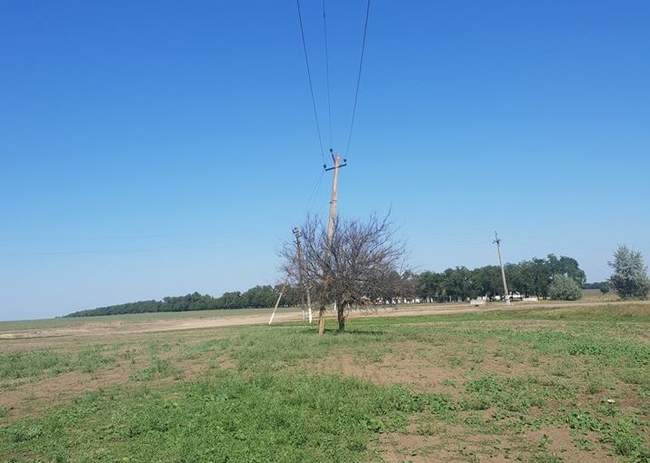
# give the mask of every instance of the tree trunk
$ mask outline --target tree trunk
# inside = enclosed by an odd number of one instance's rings
[[[319,313],[318,332],[319,336],[323,336],[324,335],[325,327],[325,306],[321,306],[319,309]]]
[[[337,306],[338,329],[339,332],[343,332],[345,329],[345,323],[346,319],[345,314],[345,304],[341,304]]]

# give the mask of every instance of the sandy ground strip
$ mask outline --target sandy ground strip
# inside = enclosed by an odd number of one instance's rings
[[[112,321],[103,320],[96,322],[89,319],[87,323],[79,325],[38,329],[0,330],[0,340],[70,336],[91,336],[158,332],[249,325],[267,324],[272,311],[270,308],[267,313],[255,313],[248,315],[230,315],[226,313],[217,317],[200,318],[166,319],[138,321],[119,319]],[[487,306],[477,307],[466,304],[422,304],[407,306],[384,307],[350,312],[350,318],[406,316],[482,312],[501,310],[525,310],[576,307],[589,307],[607,305],[616,306],[627,302],[614,302],[530,303],[519,303],[508,306],[501,304],[491,304]],[[274,319],[274,324],[302,321],[302,314],[300,310],[288,312],[278,312]],[[327,317],[334,318],[333,310],[328,310]],[[650,300],[641,303],[650,304]],[[197,311],[197,316],[202,311]]]

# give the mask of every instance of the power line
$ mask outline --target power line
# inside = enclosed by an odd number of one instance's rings
[[[366,12],[363,29],[362,44],[356,86],[349,133],[346,146],[345,155],[349,157],[349,153],[352,135],[355,119],[357,106],[360,83],[361,79],[363,62],[365,53],[368,21],[370,8],[370,0],[367,0]]]
[[[315,183],[310,195],[308,197],[306,209],[306,212],[309,213],[311,212],[311,207],[315,198],[316,194],[320,188],[324,176],[326,171],[325,170],[321,170],[318,178]]]
[[[332,113],[330,91],[329,61],[328,42],[327,25],[325,4],[325,0],[322,0],[322,6],[323,28],[324,33],[326,76],[327,101],[328,107],[329,136],[329,145],[331,149],[333,146],[332,117]]]
[[[300,4],[300,0],[296,0],[298,17],[299,21],[302,42],[308,79],[313,109],[319,144],[322,161],[325,164],[324,152],[320,127],[316,102],[313,87],[311,74],[305,37]]]

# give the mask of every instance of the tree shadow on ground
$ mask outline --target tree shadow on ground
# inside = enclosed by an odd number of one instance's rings
[[[342,335],[365,336],[363,335],[372,336],[377,336],[384,335],[387,333],[382,330],[373,330],[351,329],[347,329],[341,332],[336,328],[327,328],[324,332],[338,335]]]

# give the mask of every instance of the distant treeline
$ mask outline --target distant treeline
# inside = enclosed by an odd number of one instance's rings
[[[583,285],[583,289],[601,290],[601,292],[608,292],[609,290],[609,286],[610,286],[608,281],[605,281],[601,282],[597,282],[587,283]]]
[[[373,295],[373,302],[388,303],[410,301],[437,302],[461,301],[480,296],[493,297],[504,293],[499,266],[494,265],[471,269],[464,267],[449,268],[443,272],[434,272],[426,271],[418,274],[412,272],[396,273],[390,278],[382,294]],[[189,311],[198,310],[256,308],[273,307],[281,289],[280,285],[264,285],[251,288],[244,292],[227,292],[219,297],[194,293],[178,297],[166,297],[161,300],[148,300],[78,311],[67,316],[71,317],[156,312]],[[575,259],[564,256],[558,257],[550,253],[545,259],[533,259],[506,265],[506,272],[509,290],[527,296],[532,295],[544,298],[549,297],[549,289],[554,277],[559,274],[568,276],[581,286],[586,287],[585,274]],[[282,306],[295,306],[300,304],[300,293],[296,287],[287,287],[282,299]]]
[[[197,292],[177,297],[166,297],[161,300],[147,300],[78,311],[66,316],[71,317],[94,316],[136,313],[186,311],[220,309],[260,308],[273,306],[279,294],[280,286],[263,285],[265,286],[256,286],[244,292],[226,292],[220,297],[215,297],[208,295],[203,295]],[[289,288],[282,297],[282,306],[290,306],[297,305],[299,295],[295,289]]]
[[[421,300],[442,302],[449,301],[460,301],[480,296],[494,297],[503,293],[503,285],[499,266],[494,265],[477,268],[471,270],[465,267],[450,268],[441,273],[433,272],[424,272],[417,275],[409,276],[403,281],[400,296],[408,298],[416,297]],[[534,258],[515,264],[506,264],[505,269],[509,291],[519,293],[524,296],[536,296],[542,298],[548,298],[551,285],[556,275],[564,275],[572,279],[581,287],[586,283],[585,272],[580,268],[576,259],[564,256],[558,257],[550,253],[545,259]]]

